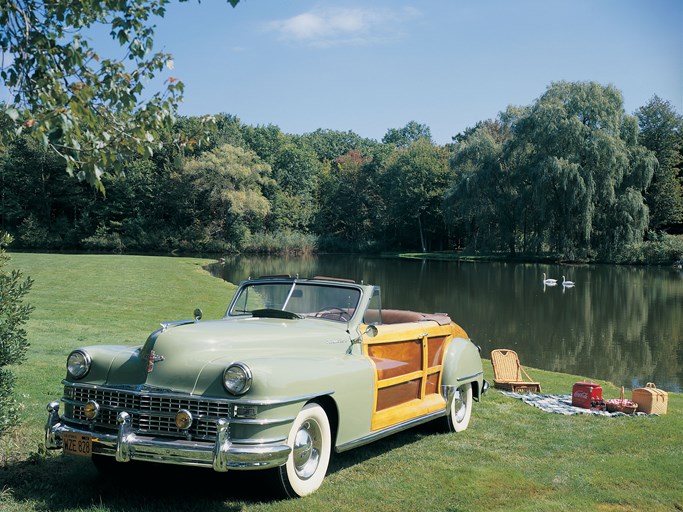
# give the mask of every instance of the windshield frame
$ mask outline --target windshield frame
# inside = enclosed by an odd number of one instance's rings
[[[263,312],[268,310],[288,312],[295,318],[310,318],[345,323],[350,323],[365,311],[366,303],[366,285],[359,285],[352,282],[317,279],[276,279],[271,278],[250,280],[242,282],[236,291],[225,313],[225,318],[249,318],[255,316],[263,317]],[[353,299],[345,304],[332,300],[324,304],[317,310],[302,311],[302,307],[293,307],[292,299],[302,297],[296,294],[297,290],[304,292],[313,290],[314,288],[325,289],[332,292],[336,290],[344,290],[351,293],[345,299]],[[281,287],[286,290],[286,297],[282,300],[277,300],[273,303],[263,301],[249,306],[249,294],[255,292],[257,287],[269,287]],[[327,308],[331,309],[329,314],[319,314]],[[334,311],[340,311],[345,310],[347,314],[334,314]],[[309,298],[314,301],[320,297],[314,295]],[[261,312],[257,315],[252,314],[256,311]],[[239,305],[243,309],[237,309]]]

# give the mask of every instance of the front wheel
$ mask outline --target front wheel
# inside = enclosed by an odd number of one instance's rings
[[[329,463],[331,452],[331,431],[329,421],[323,408],[314,402],[303,407],[295,419],[287,441],[292,450],[286,464],[278,468],[280,483],[285,494],[289,497],[301,497],[312,493],[320,487],[325,476]]]
[[[453,399],[451,401],[449,410],[446,417],[448,430],[451,432],[460,432],[465,430],[468,426],[470,420],[472,409],[472,385],[468,383],[455,390]]]

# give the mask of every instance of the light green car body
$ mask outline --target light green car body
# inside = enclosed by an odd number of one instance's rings
[[[163,324],[141,347],[93,345],[78,350],[90,360],[86,375],[78,379],[67,373],[62,417],[59,402],[51,402],[46,430],[46,446],[60,449],[71,432],[93,441],[89,449],[96,456],[110,456],[121,462],[136,460],[211,467],[221,472],[229,469],[265,469],[284,466],[291,455],[291,434],[295,419],[306,404],[315,403],[321,406],[330,422],[332,450],[341,452],[417,424],[449,415],[449,391],[470,388],[476,401],[486,389],[479,352],[463,331],[449,320],[438,323],[428,318],[415,322],[368,326],[363,317],[380,290],[374,286],[321,279],[309,280],[278,278],[270,280],[303,286],[307,283],[350,290],[360,297],[354,309],[341,322],[310,315],[274,318],[267,314],[230,315],[241,287],[254,285],[258,280],[241,283],[225,318],[209,321],[197,319]],[[369,343],[375,343],[378,350],[391,344],[377,343],[384,335],[395,338],[404,326],[409,336],[418,329],[425,342],[436,338],[427,332],[434,329],[452,334],[436,336],[444,344],[437,367],[440,390],[432,396],[443,403],[425,413],[372,425],[377,406],[380,369],[386,358],[369,356]],[[226,368],[236,363],[248,367],[251,387],[243,394],[231,394],[224,383]],[[177,428],[178,411],[190,412],[192,428]],[[162,404],[159,414],[142,410],[147,403]],[[97,410],[94,418],[85,417],[87,407]],[[396,366],[392,360],[387,368]]]

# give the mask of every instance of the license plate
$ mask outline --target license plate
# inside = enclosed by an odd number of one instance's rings
[[[90,457],[92,452],[92,440],[90,434],[85,434],[69,432],[62,433],[62,438],[64,453],[67,454]]]

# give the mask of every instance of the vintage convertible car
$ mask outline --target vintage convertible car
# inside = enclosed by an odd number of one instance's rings
[[[324,479],[332,451],[344,451],[427,421],[441,421],[446,428],[459,433],[468,427],[473,403],[486,391],[479,351],[464,331],[444,313],[429,314],[381,308],[379,287],[340,279],[270,276],[241,282],[222,320],[201,321],[201,311],[195,311],[195,319],[165,323],[140,346],[93,345],[75,350],[68,356],[61,417],[59,400],[49,403],[45,446],[64,449],[64,453],[89,456],[101,471],[125,471],[127,461],[135,460],[205,467],[221,472],[232,470],[269,470],[283,493],[290,497],[303,496],[318,489]]]

